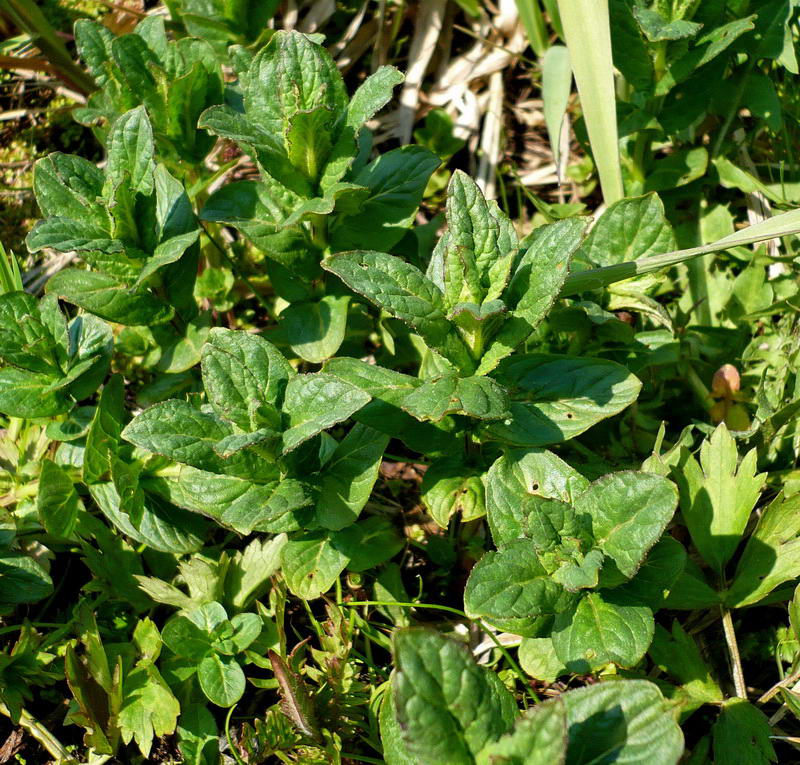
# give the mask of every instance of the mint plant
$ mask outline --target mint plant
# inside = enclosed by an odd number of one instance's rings
[[[793,140],[795,11],[788,0],[764,3],[610,2],[617,105],[624,196],[599,207],[582,123],[565,79],[564,48],[542,61],[545,124],[578,140],[560,143],[556,170],[571,183],[555,196],[520,167],[544,147],[510,78],[493,69],[501,55],[525,69],[530,54],[510,56],[492,7],[459,0],[449,38],[440,37],[430,62],[418,50],[433,39],[437,4],[364,6],[171,0],[136,23],[117,13],[77,21],[74,46],[90,73],[71,133],[36,101],[36,128],[48,134],[30,179],[40,219],[26,228],[29,256],[17,254],[18,231],[0,249],[0,713],[15,731],[0,751],[36,762],[335,763],[678,763],[791,761],[798,732],[798,542],[797,249],[796,172],[775,148]],[[576,8],[548,1],[523,6],[540,53],[573,25]],[[492,50],[460,93],[458,51],[478,44],[461,22],[492,29]],[[0,12],[46,56],[73,43],[55,45],[35,11],[24,27],[0,0]],[[488,95],[493,110],[504,93],[503,120],[488,113],[480,127],[481,162],[472,180],[475,121]],[[393,130],[415,111],[414,145],[398,146]],[[393,60],[411,71],[396,113],[391,105],[403,79]],[[42,78],[60,68],[31,56]],[[732,85],[732,106],[708,88]],[[538,100],[539,69],[528,80]],[[559,114],[549,98],[560,87]]]
[[[197,267],[199,230],[186,191],[163,165],[156,165],[154,134],[146,110],[141,106],[124,113],[114,123],[108,138],[108,157],[105,175],[93,164],[78,157],[56,154],[37,162],[34,183],[38,202],[45,216],[28,235],[27,244],[32,253],[49,247],[59,252],[78,252],[92,270],[65,269],[48,282],[48,291],[106,320],[128,325],[157,325],[177,318],[188,323],[197,312],[192,290]]]
[[[76,111],[75,118],[86,125],[97,125],[104,132],[124,114],[142,105],[146,108],[159,150],[159,157],[171,170],[194,178],[203,173],[203,161],[214,145],[214,139],[196,125],[198,118],[206,107],[223,102],[224,88],[222,75],[211,45],[201,39],[187,38],[170,42],[167,36],[164,19],[158,15],[140,21],[133,33],[116,37],[100,23],[82,20],[75,24],[75,38],[80,55],[99,87],[91,96],[86,106]]]
[[[350,99],[337,67],[325,50],[302,34],[277,32],[263,49],[252,58],[244,54],[237,60],[240,94],[233,104],[213,107],[204,112],[199,124],[217,135],[234,141],[256,161],[261,173],[261,182],[241,181],[225,185],[208,199],[201,212],[201,219],[234,226],[264,253],[266,269],[276,293],[291,304],[281,311],[281,322],[293,351],[307,361],[318,363],[335,354],[344,339],[350,295],[336,281],[329,285],[319,263],[326,254],[365,245],[388,251],[402,239],[415,216],[429,177],[440,164],[436,155],[414,145],[392,150],[369,162],[370,134],[363,126],[387,103],[403,76],[393,67],[383,67],[365,80]]]

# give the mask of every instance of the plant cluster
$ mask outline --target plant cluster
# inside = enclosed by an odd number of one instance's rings
[[[731,123],[744,105],[772,142],[796,104],[778,69],[796,74],[794,3],[610,1],[610,42],[621,78],[615,150],[623,195],[589,218],[581,205],[537,203],[535,224],[522,231],[507,200],[493,201],[462,168],[441,166],[463,147],[443,113],[432,112],[414,144],[378,151],[371,126],[404,78],[394,66],[381,66],[352,88],[318,35],[272,28],[279,3],[170,0],[170,21],[152,14],[121,35],[88,18],[75,24],[75,45],[95,87],[75,116],[103,145],[103,163],[57,151],[37,161],[32,183],[41,215],[26,237],[29,253],[72,257],[36,295],[26,291],[14,256],[0,252],[0,709],[58,763],[177,762],[207,765],[273,762],[457,765],[635,763],[769,763],[794,757],[800,711],[800,506],[795,262],[800,213],[786,209],[746,227],[732,200],[743,192],[787,208],[795,191],[739,167]],[[549,17],[555,33],[575,34],[565,3],[536,4],[529,31]],[[559,45],[542,52],[548,104],[558,92]],[[601,165],[589,109],[575,130]],[[739,88],[733,108],[711,94],[722,77]],[[250,175],[227,178],[244,161]]]

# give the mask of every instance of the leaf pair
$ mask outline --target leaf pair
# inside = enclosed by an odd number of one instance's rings
[[[328,258],[322,266],[342,279],[351,288],[409,326],[460,375],[486,374],[530,335],[555,301],[567,274],[569,259],[582,240],[584,224],[575,218],[538,229],[525,253],[519,253],[516,234],[510,221],[493,202],[487,202],[474,182],[461,172],[455,172],[449,186],[447,206],[448,228],[436,247],[426,276],[407,262],[386,253],[363,251],[343,253]]]
[[[487,765],[500,762],[516,765],[586,765],[602,761],[652,761],[666,764],[677,763],[683,751],[683,735],[658,688],[644,680],[615,680],[567,692],[518,716],[515,699],[493,673],[476,664],[465,647],[428,629],[411,629],[398,632],[394,642],[396,670],[391,683],[391,696],[385,699],[381,714],[381,731],[387,763],[421,762],[425,765]]]
[[[60,252],[77,251],[92,270],[65,269],[48,281],[47,291],[109,321],[131,325],[155,325],[171,320],[176,310],[190,319],[197,311],[192,292],[197,267],[199,229],[188,198],[181,184],[161,165],[156,165],[152,127],[143,106],[122,114],[114,123],[108,140],[108,156],[105,174],[89,161],[70,155],[54,153],[36,163],[33,188],[45,219],[38,222],[25,240],[32,253],[48,247]]]
[[[572,672],[598,668],[610,662],[632,667],[645,654],[653,634],[653,611],[662,603],[665,591],[681,572],[686,557],[679,545],[660,539],[675,510],[678,495],[670,482],[657,475],[630,471],[606,475],[591,484],[551,453],[531,451],[509,453],[499,459],[486,475],[486,499],[488,519],[497,551],[487,553],[472,570],[465,592],[466,613],[506,630],[528,637],[551,637],[557,658]],[[645,564],[642,579],[637,576],[650,552],[657,574],[652,577]]]
[[[165,644],[175,654],[185,660],[186,665],[196,671],[201,690],[212,703],[222,707],[230,707],[240,699],[244,692],[246,683],[244,673],[237,657],[258,638],[262,630],[262,620],[259,615],[251,613],[239,613],[229,620],[223,606],[217,602],[211,602],[187,611],[180,612],[165,625],[162,636]]]
[[[6,365],[0,371],[0,411],[10,416],[25,418],[49,417],[70,411],[75,402],[92,394],[107,372],[113,348],[111,330],[105,323],[90,315],[81,315],[67,322],[55,297],[49,296],[39,301],[25,292],[11,292],[0,295],[0,358]]]

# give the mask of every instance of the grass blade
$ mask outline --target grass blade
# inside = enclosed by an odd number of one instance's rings
[[[563,297],[570,296],[589,290],[598,289],[613,283],[636,276],[647,274],[688,261],[706,254],[722,251],[733,247],[752,244],[776,238],[800,233],[800,209],[780,214],[754,225],[744,228],[717,241],[703,246],[669,252],[609,266],[570,273],[559,296]]]
[[[608,6],[607,0],[559,0],[558,5],[566,43],[570,53],[570,58],[595,163],[598,173],[605,203],[611,204],[624,196],[619,156],[614,77]]]

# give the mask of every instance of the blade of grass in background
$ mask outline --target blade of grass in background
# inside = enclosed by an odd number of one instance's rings
[[[22,279],[18,264],[12,252],[7,254],[1,242],[0,244],[0,294],[17,291],[23,291],[23,286]]]
[[[800,233],[800,209],[780,214],[754,225],[745,228],[707,245],[641,258],[636,260],[604,267],[571,273],[568,277],[561,292],[561,297],[577,294],[588,290],[597,289],[622,280],[654,272],[711,253],[722,251],[733,247],[752,244],[776,238]]]
[[[523,24],[531,48],[538,57],[542,57],[548,50],[549,42],[546,23],[542,11],[539,0],[517,0],[517,6],[520,18]]]
[[[570,58],[595,163],[598,173],[605,203],[610,204],[624,196],[619,157],[614,78],[608,8],[608,0],[559,0],[558,4],[565,41],[570,53]]]
[[[568,48],[561,45],[553,45],[547,51],[542,62],[542,95],[544,116],[556,168],[560,168],[560,150],[562,125],[568,104],[572,80],[572,72]]]
[[[42,11],[33,0],[0,0],[0,14],[5,15],[18,28],[30,36],[32,42],[41,52],[52,68],[53,72],[67,85],[83,95],[87,95],[97,89],[94,79],[74,62],[62,39],[58,36]]]

